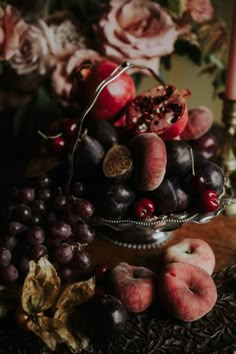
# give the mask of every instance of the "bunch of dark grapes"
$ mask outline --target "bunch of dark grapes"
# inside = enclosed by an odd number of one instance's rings
[[[55,267],[63,283],[82,279],[87,273],[91,265],[91,259],[86,249],[86,245],[92,242],[95,236],[95,230],[90,224],[90,219],[94,211],[93,204],[83,197],[84,193],[84,185],[80,182],[75,182],[71,187],[70,193],[65,194],[62,188],[54,185],[48,176],[42,176],[29,181],[19,187],[15,187],[10,198],[6,214],[3,218],[0,236],[0,284],[7,285],[23,280],[28,272],[30,259],[36,261],[41,257],[47,255],[49,259]]]

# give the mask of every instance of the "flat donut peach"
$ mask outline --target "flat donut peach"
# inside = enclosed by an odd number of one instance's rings
[[[158,284],[157,284],[159,296],[162,303],[170,315],[180,320],[188,322],[194,321],[199,319],[208,313],[214,306],[217,299],[217,290],[214,282],[210,275],[206,271],[199,267],[191,264],[177,263],[169,263],[158,276]]]

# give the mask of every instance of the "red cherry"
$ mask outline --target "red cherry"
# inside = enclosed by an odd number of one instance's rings
[[[187,190],[191,191],[192,194],[197,194],[203,192],[206,188],[206,181],[204,177],[205,176],[199,175],[188,175],[186,178],[186,186]]]
[[[77,120],[68,118],[69,119],[63,119],[62,124],[64,133],[68,136],[73,136],[75,134],[77,126]]]
[[[104,88],[99,95],[96,102],[93,107],[91,111],[95,119],[101,120],[106,119],[118,118],[119,115],[122,115],[124,109],[129,102],[134,98],[135,92],[135,85],[133,79],[127,73],[123,73]],[[91,72],[85,82],[84,87],[84,101],[87,105],[98,85],[105,79],[110,75],[117,66],[117,64],[110,61],[104,61],[91,68]]]
[[[106,264],[98,264],[96,267],[95,272],[95,276],[96,282],[102,282],[104,280],[105,276],[110,269],[110,267]]]
[[[64,152],[66,147],[66,143],[64,137],[60,136],[58,137],[52,138],[51,141],[51,146],[53,151],[58,153],[63,152]]]
[[[203,191],[200,197],[199,204],[200,210],[203,212],[212,212],[218,209],[219,207],[219,202],[217,194],[214,190],[207,190]]]
[[[139,219],[145,219],[151,217],[154,212],[154,204],[150,199],[146,198],[141,198],[135,201],[133,208],[134,212],[134,216]]]

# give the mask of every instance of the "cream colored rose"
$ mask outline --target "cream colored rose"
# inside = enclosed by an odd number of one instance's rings
[[[95,29],[97,33],[98,44],[103,54],[117,62],[121,62],[125,60],[129,60],[134,63],[148,66],[157,72],[160,57],[170,54],[174,51],[174,44],[178,35],[175,25],[171,18],[157,3],[147,0],[110,0],[110,11],[103,15]]]
[[[10,5],[4,5],[0,7],[0,60],[9,60],[13,56],[15,51],[19,46],[22,34],[24,33],[28,26],[22,18],[20,12],[14,7]]]
[[[103,58],[96,52],[92,50],[86,49],[80,49],[72,54],[68,54],[62,57],[54,57],[55,63],[55,68],[51,76],[51,84],[53,92],[59,101],[63,106],[70,106],[73,108],[79,107],[79,97],[76,93],[77,78],[79,78],[82,73],[81,69],[82,70],[86,70],[86,65],[93,65],[98,62],[102,61]]]
[[[201,23],[208,20],[212,19],[213,15],[213,8],[210,0],[187,0],[187,9],[190,13],[192,17],[196,22]]]
[[[61,11],[54,13],[45,20],[48,26],[47,37],[50,44],[51,51],[53,55],[63,55],[67,52],[71,53],[75,51],[86,47],[84,35],[81,32],[80,23],[78,23],[76,19],[69,13],[65,11]]]
[[[47,31],[47,27],[46,23],[42,19],[37,23],[29,26],[21,36],[18,46],[13,55],[9,61],[9,65],[20,75],[24,75],[33,73],[37,72],[40,76],[46,74],[50,66],[50,49],[45,32]]]

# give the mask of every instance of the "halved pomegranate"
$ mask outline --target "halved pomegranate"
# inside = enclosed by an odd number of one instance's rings
[[[156,133],[158,135],[164,140],[172,139],[178,136],[183,130],[187,123],[188,117],[188,113],[186,104],[186,100],[191,94],[188,89],[180,90],[169,84],[165,84],[154,87],[135,97],[130,104],[127,110],[126,125],[127,129],[134,135],[136,135],[148,132]]]

